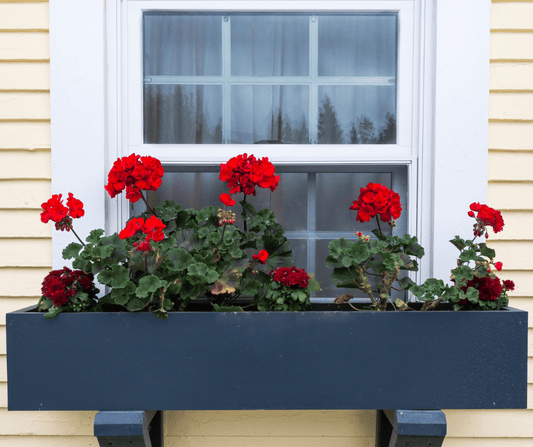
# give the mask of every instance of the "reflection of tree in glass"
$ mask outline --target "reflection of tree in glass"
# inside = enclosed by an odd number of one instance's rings
[[[283,125],[281,135],[281,140],[276,139],[279,122],[279,113],[275,112],[270,114],[274,118],[268,124],[267,131],[267,135],[271,137],[270,141],[274,140],[286,144],[309,144],[309,133],[306,121],[304,116],[302,116],[302,120],[299,124],[298,121],[293,122],[288,116],[283,115],[281,118]]]
[[[187,95],[183,93],[182,89],[179,85],[171,89],[171,93],[166,93],[159,88],[150,86],[146,88],[144,104],[145,115],[144,124],[144,142],[148,144],[191,144],[199,141],[203,144],[222,144],[222,124],[220,120],[212,133],[208,125],[208,113],[196,114],[196,107],[198,103],[196,94],[192,92]],[[196,121],[197,117],[201,117],[201,126],[197,125]]]
[[[359,124],[357,132],[358,136],[359,144],[372,144],[376,143],[375,130],[374,125],[371,120],[367,117],[363,115],[359,119]]]
[[[359,144],[357,129],[354,122],[351,123],[351,128],[349,132],[350,139],[350,143],[353,144]]]
[[[392,114],[387,112],[385,119],[386,120],[385,127],[381,128],[378,140],[378,143],[383,144],[396,144],[396,117]]]
[[[318,144],[343,144],[342,130],[338,122],[336,113],[331,103],[330,98],[326,95],[324,100],[322,102],[319,113],[318,126]]]

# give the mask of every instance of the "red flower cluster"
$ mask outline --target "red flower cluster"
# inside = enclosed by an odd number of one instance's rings
[[[235,205],[236,202],[235,201],[230,195],[226,193],[222,193],[219,198],[219,199],[224,205],[229,206],[231,207]]]
[[[361,188],[358,200],[354,201],[350,209],[357,211],[357,215],[356,220],[360,222],[367,222],[378,214],[383,222],[388,222],[392,219],[395,220],[400,217],[402,209],[399,194],[378,183],[369,183],[366,188]]]
[[[259,261],[261,264],[265,264],[269,256],[268,252],[266,250],[262,250],[257,254],[255,254],[251,257],[255,260]]]
[[[161,220],[154,216],[150,216],[146,221],[142,218],[135,218],[129,221],[124,229],[120,231],[119,235],[120,239],[126,239],[135,235],[138,231],[142,231],[146,236],[142,242],[135,242],[134,245],[138,251],[150,251],[150,239],[160,243],[164,238],[164,234],[162,231],[166,226]]]
[[[476,219],[476,223],[474,226],[474,236],[482,236],[485,232],[485,227],[490,225],[495,233],[497,233],[503,230],[504,225],[504,221],[500,211],[492,208],[484,204],[472,203],[468,215]],[[489,237],[487,233],[485,237]]]
[[[93,275],[90,273],[86,273],[80,270],[72,270],[66,267],[61,270],[55,270],[50,272],[45,278],[42,284],[42,294],[44,297],[52,300],[55,306],[59,307],[60,306],[67,303],[71,297],[75,296],[78,291],[87,291],[93,287]]]
[[[51,219],[55,224],[56,230],[65,230],[70,231],[72,228],[72,219],[81,217],[86,213],[83,209],[83,204],[79,199],[74,198],[73,194],[68,192],[67,207],[63,205],[62,196],[61,194],[54,194],[47,202],[43,202],[41,206],[43,210],[40,216],[43,223],[48,223]]]
[[[296,286],[302,288],[306,288],[308,285],[309,277],[306,271],[303,269],[292,266],[293,267],[280,267],[270,272],[270,276],[272,277],[274,281],[288,287]]]
[[[467,282],[466,286],[462,287],[463,292],[467,291],[468,287],[472,287],[479,290],[479,299],[485,301],[496,301],[501,296],[502,290],[502,286],[499,278],[483,277],[479,278],[475,277]]]
[[[138,201],[142,196],[141,190],[148,190],[155,191],[161,184],[164,171],[159,160],[153,157],[147,156],[142,157],[132,153],[130,156],[120,158],[115,161],[108,175],[108,183],[105,188],[112,198],[126,189],[126,198],[133,203]]]
[[[515,288],[515,283],[511,280],[504,280],[503,282],[503,286],[505,290],[508,290],[513,291]]]
[[[274,166],[269,162],[267,156],[259,160],[253,155],[249,156],[245,153],[232,158],[225,164],[221,164],[219,179],[227,183],[231,194],[242,192],[246,195],[256,195],[256,186],[267,188],[274,192],[279,182],[280,176],[276,176]]]

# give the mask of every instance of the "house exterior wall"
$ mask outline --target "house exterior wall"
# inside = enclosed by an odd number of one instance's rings
[[[51,194],[48,21],[48,1],[32,1],[0,0],[0,254],[0,338],[4,341],[0,343],[0,446],[98,446],[93,434],[94,412],[7,412],[7,380],[5,347],[5,313],[34,303],[38,300],[41,281],[51,267],[51,224],[43,225],[39,218],[40,206]],[[533,262],[527,255],[533,246],[533,238],[528,231],[533,225],[533,1],[494,1],[492,7],[488,204],[502,210],[506,223],[505,231],[489,239],[504,264],[502,275],[517,282],[517,289],[512,296],[511,305],[530,311],[530,346],[533,346],[533,293],[529,290],[533,282]],[[261,411],[221,412],[165,412],[166,446],[204,447],[277,446],[365,447],[374,445],[375,411]],[[527,410],[507,410],[447,411],[448,434],[444,446],[449,447],[524,447],[533,444],[533,349],[529,348],[529,398]],[[43,386],[57,386],[60,393],[60,378],[43,378]]]

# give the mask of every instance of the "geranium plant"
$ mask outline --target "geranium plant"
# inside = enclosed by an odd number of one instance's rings
[[[356,241],[341,238],[330,242],[326,265],[333,268],[332,278],[338,287],[359,289],[369,297],[373,310],[386,310],[389,303],[394,307],[404,308],[407,304],[398,298],[394,304],[391,297],[392,290],[408,290],[414,283],[408,276],[400,277],[402,271],[418,271],[418,259],[424,255],[424,249],[419,245],[416,237],[406,235],[402,237],[387,235],[382,229],[382,223],[394,228],[395,222],[401,215],[402,209],[399,194],[379,183],[369,183],[365,188],[361,188],[358,199],[353,201],[350,210],[357,211],[356,220],[363,223],[376,219],[378,229],[372,231],[375,239],[358,231]],[[353,296],[345,293],[335,299],[338,304],[349,301]]]
[[[118,234],[104,236],[104,230],[93,230],[84,242],[78,237],[80,243],[72,243],[63,250],[64,259],[73,259],[72,267],[96,276],[97,280],[108,288],[108,294],[91,304],[94,310],[119,307],[132,311],[147,310],[164,319],[170,310],[184,310],[188,303],[199,296],[207,298],[217,310],[242,310],[232,304],[239,297],[255,297],[254,305],[266,291],[266,286],[271,280],[268,272],[282,265],[291,265],[292,253],[282,227],[269,209],[257,211],[246,200],[247,195],[255,195],[257,187],[275,190],[280,180],[268,158],[257,159],[252,155],[242,154],[221,165],[220,179],[228,184],[231,193],[220,194],[221,207],[209,206],[199,210],[185,209],[173,201],[166,201],[153,209],[149,206],[143,191],[155,191],[161,184],[164,171],[158,159],[133,154],[116,160],[110,172],[105,188],[112,198],[125,191],[127,199],[132,203],[143,199],[147,209],[141,216],[131,218]],[[60,194],[43,203],[42,222],[52,219],[58,229],[72,230],[72,218],[81,217],[82,204],[69,193],[68,208],[63,206]],[[236,203],[231,194],[243,193],[242,208],[243,229],[238,228],[236,215],[231,209]],[[69,310],[64,304],[57,302],[51,305],[57,314],[58,309]]]

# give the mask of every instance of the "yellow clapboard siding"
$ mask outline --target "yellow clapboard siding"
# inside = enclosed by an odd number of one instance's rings
[[[488,147],[492,149],[500,149],[529,150],[533,150],[533,138],[530,137],[533,135],[533,123],[499,122],[490,122],[488,128]]]
[[[523,210],[528,209],[533,209],[533,183],[489,183],[487,191],[487,204],[492,207],[498,209]]]
[[[352,411],[338,410],[336,411],[179,411],[165,412],[165,420],[166,434],[170,436],[234,436],[238,437],[249,436],[269,437],[274,436],[283,437],[312,436],[327,437],[332,436],[346,437],[359,436],[363,437],[375,435],[375,411]]]
[[[39,62],[25,62],[23,63],[0,63],[0,90],[50,90],[50,64]]]
[[[533,2],[531,3],[493,3],[491,10],[491,22],[490,26],[492,30],[497,29],[533,29]]]
[[[524,310],[528,312],[528,327],[533,329],[533,298],[529,298],[519,297],[510,296],[510,301],[509,306],[512,307]],[[1,307],[1,301],[0,304]],[[530,372],[533,373],[533,371]]]
[[[0,139],[0,149],[37,149],[50,148],[51,144],[51,126],[49,122],[0,122],[0,135],[3,135]]]
[[[520,211],[519,212],[513,211],[503,211],[502,214],[505,224],[504,230],[496,234],[491,232],[489,240],[518,240],[531,239],[532,237],[528,233],[528,228],[533,228],[533,211],[526,212]],[[489,158],[489,173],[491,163]]]
[[[4,436],[0,435],[0,447],[81,447],[99,447],[97,438],[93,436],[57,437],[59,436],[31,436],[31,438],[24,436]]]
[[[0,355],[0,382],[6,382],[7,380],[7,356],[5,355]]]
[[[51,186],[50,181],[46,180],[33,181],[29,180],[6,180],[0,182],[0,208],[17,209],[39,209],[42,203],[51,198]]]
[[[477,437],[488,438],[503,438],[507,437],[520,438],[529,438],[533,437],[533,411],[529,410],[443,410],[446,415],[448,432],[448,437],[473,438]]]
[[[0,408],[7,408],[7,383],[3,382],[5,383],[0,383]]]
[[[496,256],[495,260],[503,263],[502,277],[506,278],[507,275],[506,270],[533,270],[533,260],[531,256],[533,252],[533,241],[516,241],[516,242],[492,240],[489,237],[488,245],[496,251]]]
[[[490,60],[533,60],[533,33],[491,33],[490,40]]]
[[[531,447],[532,441],[531,439],[512,438],[455,438],[446,437],[442,446],[443,447]]]
[[[62,411],[8,412],[7,409],[0,409],[0,433],[5,436],[7,435],[66,436],[92,436],[94,439],[94,421],[95,411],[88,412],[80,412],[74,411],[70,412]],[[28,445],[39,445],[30,443]]]
[[[35,306],[38,302],[39,298],[38,296],[32,297],[20,297],[16,298],[8,297],[0,297],[0,325],[6,325],[6,313],[10,312],[31,306]],[[40,294],[40,288],[38,292]],[[0,377],[0,381],[2,380]]]
[[[491,93],[489,99],[489,119],[513,119],[528,120],[533,119],[533,93]]]
[[[44,92],[32,93],[24,92],[0,92],[0,119],[50,119],[50,94]]]
[[[0,237],[4,238],[11,237],[17,238],[26,237],[52,237],[53,230],[53,226],[48,224],[43,224],[40,219],[40,215],[41,211],[37,210],[0,210]]]
[[[0,179],[51,179],[51,151],[0,151],[0,166],[4,167],[0,171]],[[3,231],[0,228],[0,237]]]
[[[44,60],[49,59],[50,55],[49,50],[49,37],[48,33],[23,33],[25,32],[3,33],[0,32],[0,60]]]
[[[41,290],[41,285],[44,278],[51,270],[48,268],[0,268],[0,291],[3,296],[18,297],[35,297],[40,296]]]
[[[493,151],[489,152],[488,161],[488,178],[489,182],[495,180],[508,180],[512,181],[523,180],[528,180],[533,181],[533,154],[525,152],[521,153],[505,152],[504,151],[498,152]]]
[[[375,437],[296,437],[232,437],[203,436],[191,437],[165,437],[165,447],[274,447],[371,447],[375,447]]]
[[[5,325],[1,325],[0,328],[0,355],[5,355],[6,353],[6,327]],[[0,401],[1,403],[1,398]]]
[[[10,30],[25,29],[49,29],[49,7],[48,3],[0,3],[0,29]]]
[[[490,90],[533,90],[533,63],[521,63],[517,62],[507,63],[493,63],[490,64]]]
[[[0,239],[0,253],[9,253],[9,256],[0,256],[0,267],[44,267],[51,268],[52,264],[52,239]]]

